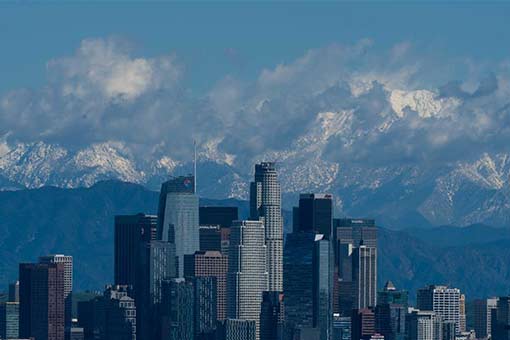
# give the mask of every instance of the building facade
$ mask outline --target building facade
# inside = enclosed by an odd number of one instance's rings
[[[259,325],[262,297],[262,292],[268,290],[268,277],[266,257],[267,253],[266,249],[264,224],[260,221],[236,221],[232,227],[227,280],[227,317],[231,319],[250,320],[255,321],[256,325],[257,340],[259,339]]]
[[[269,291],[283,291],[283,221],[281,209],[281,194],[280,185],[278,181],[275,163],[271,162],[263,162],[255,165],[255,173],[254,180],[250,185],[250,219],[263,221],[265,228],[265,240],[267,255],[267,269],[269,277]]]
[[[15,339],[19,338],[19,302],[0,302],[0,339]]]

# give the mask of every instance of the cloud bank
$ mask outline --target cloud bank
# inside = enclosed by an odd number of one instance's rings
[[[448,63],[460,62],[423,59],[410,43],[404,42],[384,51],[376,50],[371,40],[363,40],[353,45],[335,44],[307,51],[299,58],[261,71],[256,79],[248,80],[226,76],[218,81],[203,95],[198,95],[185,86],[186,68],[193,67],[172,54],[149,58],[137,55],[126,42],[111,38],[84,40],[72,55],[51,59],[47,64],[47,82],[44,87],[36,89],[15,89],[0,96],[0,135],[9,143],[43,141],[78,149],[97,143],[109,141],[120,142],[137,158],[160,158],[167,155],[176,160],[189,158],[192,138],[209,147],[215,146],[211,152],[240,165],[271,151],[282,152],[296,146],[300,138],[311,131],[319,116],[327,111],[333,115],[349,112],[348,119],[331,120],[336,122],[322,138],[327,138],[327,147],[323,156],[333,162],[351,162],[370,165],[401,163],[439,164],[476,157],[482,152],[509,151],[510,125],[510,63],[506,62],[474,68],[470,59],[459,61],[471,70],[463,80],[450,73]],[[452,77],[442,84],[430,83],[435,74],[439,80]]]

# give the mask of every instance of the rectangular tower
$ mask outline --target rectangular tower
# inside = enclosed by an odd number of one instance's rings
[[[268,291],[268,276],[266,260],[267,251],[266,250],[264,224],[260,221],[236,221],[231,229],[231,242],[229,256],[229,263],[227,281],[227,317],[231,319],[251,320],[256,322],[257,340],[259,339],[259,324],[263,291]]]
[[[354,305],[356,309],[362,309],[376,306],[377,300],[377,261],[376,248],[362,245],[354,249],[352,257],[353,261],[353,279]]]
[[[200,249],[199,240],[199,197],[195,194],[194,183],[195,179],[194,176],[181,176],[172,179],[162,184],[159,203],[158,214],[158,225],[157,229],[158,239],[170,242],[175,244],[178,273],[178,277],[183,277],[184,267],[184,254],[193,254]]]

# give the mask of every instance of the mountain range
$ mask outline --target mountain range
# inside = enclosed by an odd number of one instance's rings
[[[137,184],[115,181],[101,181],[88,188],[69,189],[50,187],[0,192],[0,284],[16,280],[19,262],[36,260],[41,254],[60,253],[73,255],[75,266],[75,290],[98,289],[113,279],[113,220],[115,214],[156,213],[158,193]],[[444,227],[398,231],[379,227],[379,285],[390,279],[399,287],[410,290],[413,295],[417,287],[430,283],[447,283],[459,287],[471,298],[508,293],[507,289],[510,275],[507,264],[510,260],[510,232],[500,228],[494,228],[483,225],[461,227]],[[231,205],[240,207],[241,217],[246,217],[248,210],[248,202],[234,199],[201,199],[201,205]],[[287,233],[291,224],[291,214],[284,210],[284,217]]]

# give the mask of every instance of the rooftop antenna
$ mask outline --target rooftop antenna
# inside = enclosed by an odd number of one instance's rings
[[[197,191],[197,184],[196,186],[197,180],[197,156],[196,140],[193,140],[194,150],[193,172],[194,172],[194,192],[196,195]]]

